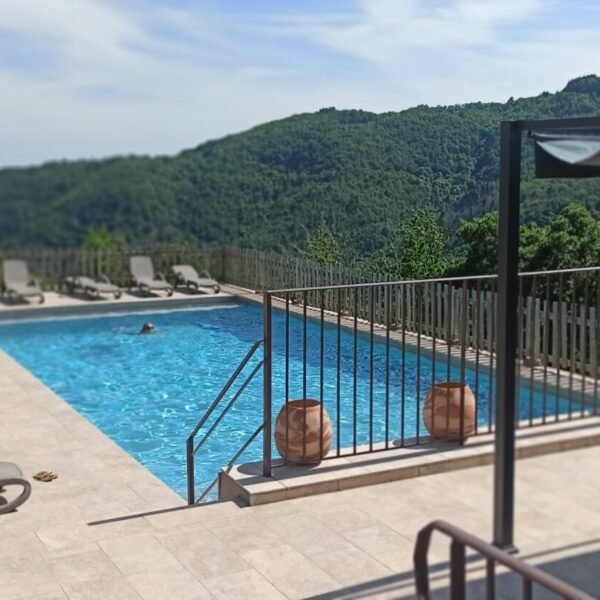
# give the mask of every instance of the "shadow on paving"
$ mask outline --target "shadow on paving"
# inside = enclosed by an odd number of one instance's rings
[[[571,555],[567,557],[535,562],[535,566],[559,578],[591,596],[600,598],[600,550],[594,550],[589,552]],[[401,573],[343,588],[327,593],[312,596],[306,600],[361,600],[371,598],[415,598],[414,575],[412,569]],[[486,597],[485,562],[480,555],[467,556],[467,598],[477,599]],[[450,599],[450,589],[448,585],[449,562],[445,561],[429,565],[431,598],[437,600]],[[515,573],[509,572],[496,575],[496,599],[501,600],[513,600],[522,597],[523,583],[522,577]],[[556,548],[546,552],[534,553],[521,557],[532,565],[530,559],[599,543],[598,538],[578,544]],[[535,600],[554,600],[561,597],[534,585],[533,592]]]

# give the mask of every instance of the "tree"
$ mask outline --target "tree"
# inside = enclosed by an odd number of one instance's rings
[[[314,233],[308,236],[306,254],[306,258],[320,264],[340,264],[343,262],[345,243],[343,237],[330,231],[323,222],[322,222]]]
[[[535,271],[586,267],[600,265],[600,224],[584,206],[577,204],[569,204],[560,215],[543,228],[535,224],[521,226],[520,230],[519,267],[521,271]],[[454,275],[481,275],[497,273],[498,217],[498,212],[493,212],[471,222],[462,222],[458,234],[463,243],[463,247],[450,273]]]
[[[457,234],[463,243],[462,251],[452,268],[452,275],[480,275],[496,273],[497,269],[498,223],[498,212],[494,211],[472,221],[462,221]]]
[[[102,226],[92,228],[87,231],[83,244],[84,249],[93,250],[121,249],[126,242],[121,234],[110,232],[106,226],[102,225]]]
[[[527,270],[548,270],[586,267],[600,265],[600,221],[595,220],[588,210],[584,206],[577,204],[569,204],[557,218],[546,227],[541,230],[531,247],[527,262],[524,266]]]
[[[425,279],[441,276],[447,269],[448,261],[445,255],[445,234],[434,213],[425,209],[417,209],[407,218],[403,222],[396,237],[389,241],[385,247],[362,265],[364,269],[404,279]]]
[[[401,229],[400,274],[403,278],[412,279],[424,279],[437,277],[443,274],[447,267],[447,259],[445,253],[445,237],[444,232],[436,217],[431,211],[423,209],[417,209],[403,224]]]

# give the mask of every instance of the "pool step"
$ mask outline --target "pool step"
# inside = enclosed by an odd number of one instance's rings
[[[489,464],[494,460],[494,437],[492,433],[471,438],[462,447],[452,442],[433,441],[416,447],[385,449],[381,446],[375,448],[379,452],[328,459],[314,467],[292,466],[285,465],[280,461],[273,461],[272,478],[262,477],[262,462],[235,465],[230,472],[221,471],[219,486],[219,500],[230,500],[239,498],[249,505],[256,505],[364,486]],[[600,444],[600,417],[594,417],[548,424],[538,427],[517,430],[517,458],[524,458]]]

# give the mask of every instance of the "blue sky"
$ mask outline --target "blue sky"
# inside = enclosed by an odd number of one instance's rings
[[[170,154],[212,138],[240,131],[266,121],[329,106],[385,112],[425,103],[431,105],[501,100],[561,89],[572,76],[600,72],[600,1],[583,0],[127,0],[0,0],[0,165],[23,165],[64,158],[85,158],[134,153]]]

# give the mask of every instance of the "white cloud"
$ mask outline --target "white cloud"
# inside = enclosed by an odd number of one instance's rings
[[[570,77],[597,70],[595,57],[599,41],[598,12],[572,31],[559,20],[559,3],[539,0],[363,0],[342,11],[337,8],[315,14],[273,14],[265,16],[216,9],[214,3],[187,3],[174,8],[141,0],[126,3],[104,0],[0,0],[0,49],[3,30],[44,48],[48,59],[40,58],[40,68],[30,69],[10,62],[10,54],[0,59],[0,164],[25,164],[54,158],[99,156],[117,153],[170,153],[265,121],[324,106],[351,107],[377,111],[396,110],[418,103],[443,104],[473,100],[503,100],[563,86]]]

